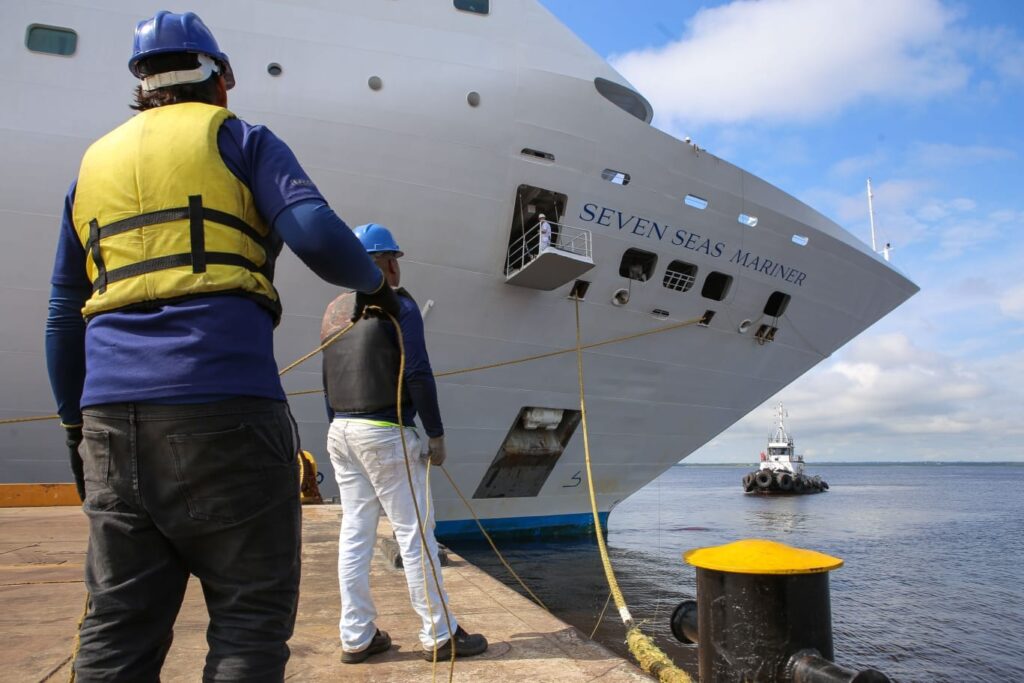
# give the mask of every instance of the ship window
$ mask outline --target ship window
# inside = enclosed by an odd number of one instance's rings
[[[634,91],[624,86],[598,76],[594,81],[597,91],[606,99],[621,109],[646,123],[650,123],[653,117],[653,109],[646,99]]]
[[[770,296],[763,310],[765,315],[772,317],[781,317],[785,312],[792,296],[779,291],[774,291]]]
[[[631,178],[630,174],[610,169],[604,169],[602,172],[602,178],[614,184],[623,185],[628,185]]]
[[[523,155],[554,162],[555,158],[553,154],[529,148],[523,148],[520,153]]]
[[[749,227],[756,227],[758,223],[758,219],[756,216],[752,216],[742,213],[738,217],[738,222]]]
[[[805,246],[809,243],[809,238],[805,236],[797,234],[794,234],[792,238],[792,242],[800,246]]]
[[[728,293],[733,277],[717,271],[712,271],[706,278],[701,293],[703,297],[714,300],[720,301],[724,299]]]
[[[689,194],[684,198],[684,203],[689,206],[702,210],[706,209],[708,205],[708,201],[702,198]]]
[[[624,254],[621,261],[619,272],[620,276],[639,281],[644,282],[650,279],[653,275],[657,261],[657,255],[654,253],[634,248],[630,248]]]
[[[454,0],[454,5],[456,9],[468,12],[486,15],[489,13],[489,0]]]
[[[34,24],[28,27],[26,34],[26,45],[28,49],[35,52],[65,56],[69,56],[75,53],[77,45],[77,34],[71,29]]]
[[[665,272],[663,280],[663,286],[676,291],[685,292],[690,290],[694,283],[697,271],[697,266],[679,260],[675,260],[670,263]]]

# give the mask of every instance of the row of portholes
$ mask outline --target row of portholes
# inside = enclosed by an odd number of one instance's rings
[[[70,56],[75,53],[77,46],[77,35],[75,31],[67,28],[38,24],[30,24],[26,33],[26,45],[30,51],[63,56]],[[489,0],[452,0],[455,9],[470,13],[485,15],[489,14]],[[279,76],[281,72],[281,65],[273,63],[268,66],[268,72],[273,76]]]
[[[619,271],[620,276],[643,282],[650,280],[654,274],[657,262],[657,254],[636,248],[630,248],[623,254]],[[674,259],[666,268],[662,280],[662,286],[671,290],[685,293],[693,287],[697,279],[698,267],[694,264]],[[701,296],[710,300],[723,301],[728,294],[734,278],[730,275],[713,270],[705,277],[701,291]],[[763,310],[764,315],[776,318],[784,314],[790,300],[790,295],[776,290],[769,298]],[[626,301],[613,300],[618,306],[628,301],[628,294]]]
[[[646,282],[653,278],[657,262],[657,254],[636,248],[626,249],[620,262],[619,274],[623,277],[642,282]],[[662,281],[663,287],[676,291],[683,292],[689,291],[696,281],[698,269],[696,265],[674,259],[666,268]],[[713,271],[706,276],[700,294],[705,298],[718,301],[723,300],[727,295],[733,279],[729,274]]]
[[[28,27],[26,34],[26,46],[30,51],[61,56],[73,56],[77,49],[77,33],[71,29],[37,24],[33,24]],[[464,7],[456,7],[461,10],[487,14],[487,3],[479,0],[473,0]],[[271,62],[266,67],[267,73],[272,77],[280,77],[284,70],[282,65],[277,62]],[[383,87],[383,79],[375,75],[369,78],[367,82],[369,88],[374,91],[380,91]],[[480,92],[472,91],[467,94],[467,103],[472,107],[478,107],[481,101]],[[471,8],[474,4],[478,7],[482,7],[483,11]]]

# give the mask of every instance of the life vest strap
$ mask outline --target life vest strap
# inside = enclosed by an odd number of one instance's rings
[[[107,281],[107,273],[103,259],[99,247],[99,242],[100,228],[96,219],[94,217],[90,222],[90,236],[86,248],[86,252],[90,251],[93,259],[96,266],[98,275],[96,280],[93,284],[93,289],[101,294],[106,291]]]
[[[202,200],[201,195],[193,195],[189,198],[189,205],[188,209],[189,219],[191,262],[194,273],[206,272],[207,257],[205,246],[205,239]]]
[[[268,240],[244,221],[233,215],[201,205],[201,196],[189,197],[190,206],[144,213],[103,226],[95,226],[95,218],[90,224],[90,237],[85,247],[88,252],[100,240],[143,227],[180,220],[189,219],[190,227],[195,219],[193,214],[197,214],[205,221],[213,222],[233,228],[245,234],[266,250]],[[193,208],[193,197],[198,198],[198,205]]]
[[[193,253],[182,253],[150,259],[125,266],[108,271],[104,269],[99,277],[92,283],[94,291],[103,291],[107,285],[125,279],[161,270],[184,266],[193,266],[193,272],[203,272],[195,271]],[[238,254],[226,252],[204,252],[204,272],[206,264],[238,266],[265,276],[268,280],[272,278],[272,272],[268,260],[262,267]]]

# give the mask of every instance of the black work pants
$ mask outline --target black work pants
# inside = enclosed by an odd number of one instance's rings
[[[81,643],[75,666],[79,681],[156,681],[172,640],[172,632],[190,573],[200,579],[210,618],[204,681],[283,681],[295,619],[300,577],[301,516],[297,464],[297,434],[286,403],[266,399],[242,398],[191,405],[109,404],[84,410],[83,448],[86,494],[84,509],[89,519],[90,533],[85,579],[92,603],[81,628]]]

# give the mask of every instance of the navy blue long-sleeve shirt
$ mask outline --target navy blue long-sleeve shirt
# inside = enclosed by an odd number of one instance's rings
[[[55,263],[46,333],[46,355],[51,384],[63,423],[79,424],[82,406],[131,401],[178,403],[204,402],[235,396],[253,396],[284,400],[273,352],[273,321],[269,312],[248,298],[232,295],[202,297],[140,311],[110,312],[96,317],[86,326],[80,311],[92,290],[85,271],[86,256],[71,219],[75,188],[73,184],[66,198]],[[265,127],[251,125],[239,119],[227,119],[218,133],[218,146],[224,162],[236,177],[250,188],[258,211],[272,229],[271,239],[285,244],[319,276],[330,283],[362,291],[374,291],[384,277],[344,222],[334,214],[289,148]]]

